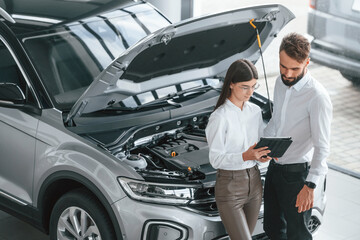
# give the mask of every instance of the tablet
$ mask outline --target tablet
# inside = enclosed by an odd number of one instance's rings
[[[289,147],[291,145],[292,141],[291,137],[262,137],[255,147],[255,149],[267,146],[270,151],[272,151],[267,155],[269,156],[278,158],[283,156],[283,155]]]

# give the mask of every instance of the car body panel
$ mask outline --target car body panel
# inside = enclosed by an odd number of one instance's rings
[[[312,60],[335,69],[339,70],[343,73],[356,77],[360,77],[360,13],[357,4],[360,4],[358,0],[352,0],[340,1],[332,0],[328,1],[320,0],[316,0],[314,8],[310,8],[308,14],[308,34],[311,35],[312,40],[311,45],[312,50],[310,55]]]
[[[7,136],[5,141],[1,141],[0,146],[0,151],[2,155],[0,159],[0,190],[18,198],[25,204],[32,204],[32,185],[34,169],[35,140],[39,119],[16,109],[2,108],[0,106],[0,127],[2,136]]]
[[[66,129],[61,121],[62,117],[60,112],[54,109],[44,110],[39,125],[36,138],[36,147],[34,181],[34,206],[36,207],[40,190],[41,187],[48,177],[57,172],[64,171],[73,172],[86,178],[96,186],[108,200],[111,203],[116,201],[125,196],[119,185],[114,180],[118,175],[141,179],[135,171],[127,165],[121,164],[115,159],[113,155],[107,153],[97,146],[84,141],[84,139]]]
[[[166,206],[162,208],[155,204],[145,204],[135,205],[129,198],[125,198],[114,204],[116,208],[122,223],[121,228],[129,230],[126,239],[143,239],[144,232],[144,228],[140,229],[131,226],[143,226],[144,222],[160,221],[172,223],[171,222],[184,226],[188,229],[188,239],[212,239],[224,234],[224,227],[221,223],[221,220],[219,216],[213,217],[203,216],[199,216],[195,213],[187,211],[179,211],[179,208],[172,206]],[[133,218],[133,212],[136,211],[139,217],[136,219]],[[131,221],[124,221],[124,219],[131,219]],[[127,208],[123,208],[124,205],[128,206]],[[152,218],[149,218],[150,214]]]

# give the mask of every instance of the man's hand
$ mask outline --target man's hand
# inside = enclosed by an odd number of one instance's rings
[[[257,160],[263,162],[265,162],[270,160],[273,158],[266,156],[272,151],[268,150],[268,147],[263,147],[256,149],[253,148],[256,146],[256,142],[255,144],[249,147],[250,148],[241,155],[243,155],[243,159],[244,161],[253,160]],[[264,156],[266,157],[263,157]]]
[[[314,199],[314,189],[309,188],[308,186],[304,185],[304,186],[297,196],[296,206],[298,209],[298,213],[304,212],[308,210],[313,207]]]

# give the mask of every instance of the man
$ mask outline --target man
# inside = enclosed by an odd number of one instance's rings
[[[293,142],[285,154],[276,161],[271,159],[266,178],[264,193],[264,230],[270,239],[308,240],[313,238],[307,227],[314,201],[314,190],[319,181],[320,177],[325,175],[328,169],[326,159],[329,154],[331,120],[332,116],[332,106],[329,95],[322,85],[311,76],[307,67],[309,63],[310,44],[306,38],[296,33],[291,33],[283,38],[279,51],[280,61],[280,75],[276,81],[274,92],[274,109],[273,116],[265,130],[266,136],[292,137]]]

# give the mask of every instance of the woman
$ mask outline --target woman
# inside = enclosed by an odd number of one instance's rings
[[[263,122],[260,108],[256,105],[248,102],[253,92],[258,86],[257,80],[258,76],[255,66],[249,60],[241,59],[231,64],[226,74],[222,90],[214,111],[211,115],[206,130],[206,135],[209,145],[210,150],[209,155],[211,165],[217,170],[217,176],[215,188],[215,197],[220,216],[227,231],[231,239],[238,240],[250,240],[257,221],[259,211],[262,199],[262,186],[259,171],[256,160],[263,162],[272,159],[266,155],[270,152],[266,147],[254,149],[256,142],[262,134],[263,128]]]

